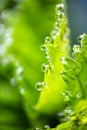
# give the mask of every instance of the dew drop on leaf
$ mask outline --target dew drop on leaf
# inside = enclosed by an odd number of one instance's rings
[[[56,16],[58,19],[62,19],[63,14],[64,15],[62,12],[58,12],[56,15]]]
[[[83,35],[81,35],[77,38],[77,42],[80,43],[81,43],[81,41],[83,37]]]
[[[66,102],[70,100],[68,99],[70,99],[68,94],[66,92],[62,92],[62,96],[64,97],[64,101],[66,101]]]
[[[64,4],[57,4],[56,7],[56,12],[59,11],[64,11]]]
[[[19,74],[23,72],[23,67],[21,65],[17,70],[18,75]]]
[[[35,88],[39,91],[41,91],[42,90],[44,86],[44,82],[37,82],[35,86]]]
[[[73,49],[75,53],[76,52],[79,52],[80,50],[80,46],[78,45],[74,45]]]
[[[64,117],[64,112],[60,112],[56,115],[59,117]]]
[[[65,57],[61,57],[61,59],[60,59],[62,64],[66,64],[67,63]]]
[[[23,95],[25,93],[25,89],[23,87],[20,89],[20,93]]]
[[[46,82],[37,82],[35,86],[35,88],[39,91],[40,91],[44,88],[42,87],[47,88],[48,88],[48,83]]]
[[[46,72],[47,74],[51,74],[50,73],[52,69],[50,65],[47,65],[45,73]]]
[[[5,31],[5,25],[4,24],[0,24],[0,37]]]
[[[71,114],[72,112],[72,110],[70,109],[65,109],[64,113],[65,112],[67,114]]]
[[[42,51],[46,51],[46,45],[44,44],[42,44],[41,49]]]
[[[45,129],[50,129],[50,126],[49,125],[45,125],[44,128]]]
[[[62,18],[57,18],[57,23],[58,21],[61,25]]]
[[[57,31],[55,30],[54,29],[51,33],[52,38],[55,39],[57,34]]]
[[[48,36],[45,38],[45,43],[51,43],[52,42],[52,38]]]
[[[44,62],[41,66],[42,73],[43,72],[45,72],[48,65],[45,63]]]
[[[40,128],[34,128],[34,130],[40,130]]]
[[[77,99],[80,99],[81,97],[81,93],[77,93],[76,96]]]
[[[2,45],[0,45],[0,56],[4,55],[6,51],[6,47],[5,47]]]
[[[3,58],[1,62],[3,66],[5,66],[9,64],[9,60],[7,58]]]
[[[55,22],[54,27],[54,28],[58,30],[59,28],[59,22]]]
[[[50,56],[48,55],[45,57],[49,60],[50,60]]]
[[[14,76],[13,78],[11,78],[10,82],[12,86],[17,86],[17,80]]]

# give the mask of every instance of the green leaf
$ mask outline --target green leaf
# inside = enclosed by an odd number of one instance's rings
[[[65,104],[63,100],[61,92],[67,88],[66,84],[65,83],[61,77],[60,74],[60,72],[63,67],[61,63],[60,58],[63,56],[68,56],[69,54],[69,43],[68,39],[69,31],[67,27],[67,21],[66,17],[64,13],[64,9],[63,4],[59,4],[61,5],[57,5],[56,10],[56,21],[54,29],[51,34],[51,37],[46,37],[45,41],[46,51],[47,52],[45,52],[47,56],[46,56],[48,60],[48,67],[46,67],[44,75],[44,86],[41,92],[39,100],[36,106],[36,109],[42,113],[48,114],[52,115],[52,114],[62,110],[63,109]]]

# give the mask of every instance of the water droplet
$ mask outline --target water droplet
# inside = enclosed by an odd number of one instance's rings
[[[65,58],[66,57],[61,57],[61,59],[60,59],[62,64],[67,64],[67,62]]]
[[[58,30],[59,28],[59,22],[55,22],[54,27],[54,28]]]
[[[55,30],[54,29],[51,33],[52,38],[55,39],[57,34],[57,31]]]
[[[3,66],[6,66],[9,62],[9,60],[7,58],[3,58],[1,62]]]
[[[80,99],[81,98],[81,94],[79,93],[77,93],[76,96],[77,99]]]
[[[5,44],[7,47],[11,45],[13,40],[11,37],[7,37],[9,38],[6,38],[4,42],[5,42]]]
[[[41,70],[44,72],[45,72],[48,65],[45,63],[44,62],[41,66]]]
[[[45,57],[49,60],[50,60],[50,56],[48,55]]]
[[[1,15],[1,19],[6,19],[8,16],[9,15],[7,10],[6,10],[2,12]]]
[[[61,19],[62,21],[62,18],[64,14],[65,13],[59,12],[56,14],[57,19]]]
[[[39,91],[41,91],[42,90],[44,86],[44,82],[37,82],[35,86],[35,88]]]
[[[13,78],[11,78],[10,82],[12,86],[17,86],[17,80],[14,76]]]
[[[71,118],[68,116],[66,117],[61,119],[61,122],[65,122],[69,120]]]
[[[11,36],[13,32],[13,28],[9,27],[10,28],[6,29],[5,34],[5,38],[11,37]]]
[[[73,48],[74,52],[80,52],[80,46],[78,45],[74,45]]]
[[[48,51],[46,49],[45,54],[48,55]]]
[[[62,92],[63,98],[64,96],[64,101],[66,101],[66,102],[70,100],[68,99],[70,99],[68,94],[66,92]]]
[[[50,74],[51,70],[52,70],[49,64],[46,68],[46,73],[49,74]]]
[[[46,45],[44,44],[42,44],[41,49],[42,51],[46,51]]]
[[[5,25],[4,24],[0,24],[0,35],[3,35],[5,31]]]
[[[52,42],[52,38],[48,36],[45,38],[45,43],[51,43]]]
[[[23,66],[19,66],[16,72],[17,75],[19,80],[22,80],[23,78]]]
[[[46,56],[46,57],[49,63],[50,62],[52,61],[49,55]]]
[[[40,128],[34,128],[34,130],[40,130]]]
[[[64,112],[67,114],[71,114],[72,112],[72,110],[70,109],[66,109]]]
[[[48,83],[46,82],[37,82],[35,86],[35,88],[39,91],[40,91],[44,88],[42,87],[47,88],[48,88]]]
[[[56,7],[56,12],[60,11],[64,11],[64,4],[57,4]]]
[[[25,90],[23,87],[20,89],[20,93],[23,94],[24,94]]]
[[[77,42],[80,43],[81,43],[81,41],[83,37],[83,35],[81,35],[77,38]]]
[[[17,74],[20,75],[23,71],[23,66],[19,66],[17,70]]]
[[[0,56],[4,55],[4,54],[6,51],[6,47],[2,45],[0,45]]]
[[[44,128],[46,129],[50,129],[50,126],[49,125],[45,125]]]
[[[61,20],[61,18],[57,18],[57,22],[61,23],[60,24],[61,27],[62,18]]]
[[[64,112],[60,112],[56,115],[60,117],[64,117]]]

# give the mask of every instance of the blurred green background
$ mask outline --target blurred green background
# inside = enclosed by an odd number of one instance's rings
[[[46,62],[45,55],[40,49],[41,46],[44,42],[45,36],[48,36],[52,30],[54,25],[55,19],[55,5],[62,2],[65,4],[65,0],[9,0],[0,0],[0,130],[23,130],[33,127],[31,128],[42,126],[46,124],[47,123],[51,125],[53,128],[58,122],[58,120],[54,119],[54,116],[52,120],[48,117],[45,115],[41,115],[35,112],[34,107],[38,100],[40,92],[38,92],[35,88],[35,83],[38,81],[43,81],[43,75],[44,75],[40,68],[41,64]],[[86,8],[87,1],[85,0],[80,0],[74,1],[68,0],[66,1],[67,5],[66,8],[67,16],[69,20],[69,24],[71,31],[71,39],[73,39],[71,43],[73,45],[76,41],[76,37],[80,34],[87,31],[86,22],[87,22],[86,13],[87,9]],[[23,76],[22,80],[19,80],[16,73],[18,69],[19,73],[22,69],[24,70],[22,76]]]

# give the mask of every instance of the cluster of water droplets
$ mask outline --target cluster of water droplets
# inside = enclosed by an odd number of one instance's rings
[[[63,57],[61,58],[61,62],[64,66],[64,68],[66,71],[70,71],[72,74],[77,75],[78,75],[81,69],[81,65],[74,59],[69,57]]]
[[[0,24],[0,29],[1,27],[0,34],[0,56],[5,54],[8,48],[12,43],[13,39],[11,35],[12,35],[13,29],[10,27],[6,28],[4,24]]]
[[[10,15],[10,11],[4,10],[6,11],[2,11],[0,15],[0,56],[5,54],[9,46],[12,44],[13,40],[12,36],[13,30],[13,28],[7,25],[9,24],[6,24],[6,21],[7,19]]]
[[[45,43],[43,45],[42,43],[41,50],[44,51],[48,62],[52,61],[51,60],[51,58],[49,54],[49,50],[47,46],[48,44],[52,44],[53,42],[53,40],[51,36],[46,36],[45,41]]]
[[[79,61],[81,61],[81,57],[84,49],[83,50],[82,44],[82,40],[84,36],[84,35],[85,34],[81,35],[77,38],[77,43],[78,41],[79,45],[74,45],[73,48],[73,53],[75,58]],[[85,47],[86,47],[86,46],[85,45]]]
[[[58,21],[60,21],[62,18],[64,14],[64,4],[57,4],[56,7],[56,16]]]
[[[73,111],[70,107],[66,107],[66,109],[61,112],[58,112],[57,114],[59,120],[60,118],[61,123],[62,122],[70,121],[71,116],[73,112]]]
[[[42,72],[46,72],[46,71],[49,67],[49,65],[45,63],[44,62],[41,66],[41,68]]]
[[[50,126],[48,125],[46,125],[42,128],[44,129],[38,128],[38,127],[33,130],[50,130]]]
[[[49,37],[48,35],[45,39],[45,43],[43,45],[42,43],[41,50],[45,52],[48,63],[48,64],[45,63],[41,65],[41,68],[43,72],[48,73],[52,70],[51,69],[50,65],[51,67],[50,63],[52,62],[52,58],[49,53],[50,49],[49,51],[49,45],[52,45],[53,46],[54,41],[59,34],[60,30],[60,27],[62,23],[62,20],[64,16],[64,5],[62,4],[58,4],[56,7],[56,21],[54,25],[54,29],[51,33]],[[44,82],[37,82],[35,86],[39,91],[41,91],[44,85]]]
[[[56,6],[56,22],[54,24],[54,29],[51,33],[51,36],[54,40],[57,36],[58,34],[59,36],[60,27],[62,23],[62,21],[64,14],[64,5],[63,4],[59,4],[57,5]]]
[[[50,61],[50,57],[48,53],[48,50],[46,44],[52,44],[52,38],[47,36],[45,39],[45,44],[42,44],[41,49],[41,50],[45,52],[47,60]],[[35,84],[35,88],[39,91],[41,91],[44,87],[47,88],[48,87],[48,83],[39,81],[40,82],[38,82]],[[46,63],[43,63],[41,66],[41,68],[42,72],[47,73],[50,71],[50,65]]]
[[[15,60],[13,56],[9,55],[10,56],[2,55],[4,56],[0,56],[0,69],[1,67],[0,72],[0,77],[4,79],[1,80],[6,80],[8,82],[14,87],[18,85],[21,79],[22,81],[23,77],[23,67]]]
[[[71,89],[70,94],[68,94],[65,92],[62,93],[63,96],[65,101],[67,101],[71,103],[71,104],[77,102],[83,98],[83,91],[86,89],[84,89],[87,85],[84,83],[82,82],[86,82],[82,80],[80,76],[83,71],[84,74],[84,70],[82,70],[84,62],[84,60],[85,62],[87,58],[86,55],[87,57],[86,53],[87,55],[86,51],[87,47],[86,49],[87,41],[87,35],[85,34],[81,35],[80,35],[77,40],[79,44],[78,46],[78,44],[73,46],[73,56],[72,58],[68,57],[62,57],[61,60],[62,65],[63,63],[64,69],[64,70],[60,72],[61,75],[64,80],[69,88],[70,91]],[[80,89],[74,87],[76,82],[77,81],[80,87]],[[86,65],[86,61],[85,63]],[[84,75],[83,73],[82,75]],[[80,81],[81,79],[81,83]],[[80,90],[81,88],[81,92]],[[85,93],[84,94],[85,96]]]
[[[63,97],[65,102],[70,102],[70,93],[67,91],[61,93]]]
[[[35,84],[35,88],[39,91],[40,91],[44,88],[48,88],[48,83],[46,82],[42,82],[40,81]]]
[[[48,50],[49,52],[47,45],[48,44],[53,44],[55,39],[58,37],[56,36],[60,34],[60,26],[61,26],[64,14],[64,5],[62,4],[58,4],[56,7],[56,21],[54,25],[54,28],[49,37],[48,35],[45,39],[45,44],[42,45],[41,50],[46,52],[45,53],[47,56],[46,57],[49,61],[51,58],[48,53],[49,53]]]

